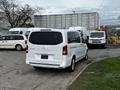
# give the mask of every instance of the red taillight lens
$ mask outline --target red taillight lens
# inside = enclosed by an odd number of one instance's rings
[[[68,54],[68,53],[67,45],[63,47],[63,53],[61,54],[66,55]]]
[[[26,53],[28,53],[28,44],[26,48]]]

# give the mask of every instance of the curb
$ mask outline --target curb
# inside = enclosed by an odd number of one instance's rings
[[[85,65],[81,71],[77,74],[78,75],[74,77],[76,78],[74,78],[69,82],[71,83],[67,83],[69,84],[62,90],[66,90],[77,78],[82,74],[85,69],[86,71],[86,68],[90,65],[94,63],[95,62],[90,62],[90,63]]]
[[[72,78],[74,79],[69,82],[71,83],[67,83],[69,84],[62,90],[67,90],[68,87],[80,76],[83,72],[84,71],[85,71],[88,66],[94,63],[101,61],[105,59],[109,58],[111,57],[106,57],[102,58],[94,60],[94,59],[89,63],[87,63],[84,67],[77,75],[77,76],[74,77],[76,78]]]

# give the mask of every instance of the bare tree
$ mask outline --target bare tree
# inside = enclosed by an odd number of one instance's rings
[[[14,0],[1,0],[0,3],[0,8],[3,13],[4,11],[5,16],[4,14],[4,19],[6,19],[10,25],[11,28],[16,27],[23,27],[27,25],[30,25],[32,21],[32,20],[31,16],[35,13],[42,9],[42,8],[37,9],[39,8],[33,8],[28,5],[29,4],[22,6],[20,6],[16,4]]]

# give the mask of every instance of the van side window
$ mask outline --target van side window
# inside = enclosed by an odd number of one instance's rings
[[[11,31],[8,33],[13,34],[19,34],[19,31]]]
[[[3,40],[10,40],[10,36],[3,36]]]
[[[14,40],[24,40],[23,36],[11,36],[11,39]]]
[[[26,38],[27,36],[27,39],[30,33],[30,31],[27,31],[25,34]]]
[[[75,32],[75,38],[77,43],[80,43],[81,42],[79,33]]]
[[[80,43],[81,42],[79,33],[75,32],[68,32],[68,43]]]
[[[72,32],[68,32],[68,43],[72,43],[72,39],[73,35]]]

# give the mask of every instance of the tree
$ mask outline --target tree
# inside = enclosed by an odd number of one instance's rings
[[[4,11],[4,17],[1,18],[5,19],[9,23],[11,28],[16,27],[24,27],[28,25],[31,25],[32,23],[32,18],[33,14],[43,9],[41,8],[33,8],[31,7],[27,4],[23,6],[19,6],[19,5],[15,3],[15,0],[1,0],[0,3],[0,8],[3,13]]]

